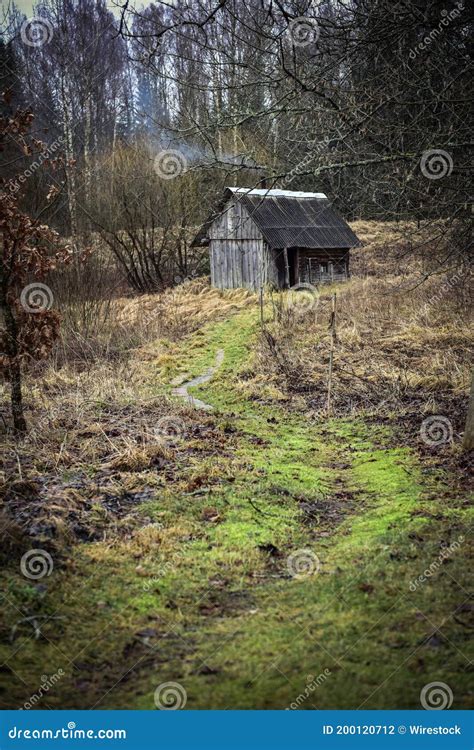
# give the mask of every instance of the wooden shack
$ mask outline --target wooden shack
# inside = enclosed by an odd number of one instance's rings
[[[193,242],[194,246],[209,245],[211,282],[217,288],[247,288],[255,290],[270,283],[277,288],[286,288],[301,284],[317,285],[345,280],[349,277],[350,248],[361,244],[344,219],[335,212],[325,194],[263,188],[253,189],[229,187],[211,215],[201,228]]]

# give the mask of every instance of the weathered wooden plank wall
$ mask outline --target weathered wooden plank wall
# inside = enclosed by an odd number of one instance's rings
[[[308,258],[317,263],[325,265],[332,263],[336,274],[343,272],[348,276],[349,270],[349,253],[347,249],[333,249],[327,250],[321,249],[315,250],[304,248],[299,248],[297,255],[297,269],[298,283],[303,283],[310,282],[308,271]]]
[[[270,249],[264,242],[264,266],[266,269],[266,275],[265,284],[272,284],[278,287],[279,285],[279,273],[277,263],[277,258],[279,251]]]
[[[272,252],[268,251],[258,228],[243,206],[239,201],[229,203],[209,228],[210,249],[211,283],[218,288],[241,288],[258,289],[261,283],[268,283],[269,275],[274,280],[276,268],[272,261]]]

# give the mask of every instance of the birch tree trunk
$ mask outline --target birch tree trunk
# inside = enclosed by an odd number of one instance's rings
[[[76,181],[74,167],[74,148],[72,126],[73,117],[69,83],[62,76],[61,83],[61,93],[63,121],[63,130],[65,146],[66,160],[66,167],[65,165],[67,187],[68,205],[70,220],[70,227],[71,235],[76,236],[78,231],[76,190]]]
[[[84,179],[85,203],[87,208],[90,209],[91,203],[91,125],[92,121],[91,110],[91,96],[89,93],[85,102],[84,148]]]

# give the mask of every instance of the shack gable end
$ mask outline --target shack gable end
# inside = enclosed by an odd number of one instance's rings
[[[208,236],[210,240],[216,239],[223,240],[237,240],[241,239],[256,240],[262,239],[262,234],[258,227],[243,205],[241,201],[229,200],[219,215],[214,220],[208,230]]]
[[[248,288],[254,290],[268,283],[277,283],[278,275],[273,252],[269,250],[258,227],[251,217],[241,201],[231,199],[225,205],[219,214],[212,222],[207,231],[209,242],[211,281],[212,285],[218,288]]]

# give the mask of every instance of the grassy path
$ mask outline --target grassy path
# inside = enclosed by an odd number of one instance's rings
[[[452,688],[455,708],[468,707],[467,629],[460,623],[468,598],[464,585],[463,550],[438,567],[434,577],[410,590],[410,584],[440,555],[440,545],[462,538],[466,524],[463,497],[449,505],[441,503],[442,479],[420,465],[409,449],[395,446],[388,429],[347,419],[315,424],[277,404],[270,406],[248,398],[243,385],[256,329],[256,311],[248,308],[220,323],[207,326],[170,352],[166,369],[169,384],[180,375],[193,379],[214,364],[217,350],[224,350],[224,361],[211,380],[189,392],[212,406],[213,439],[200,438],[202,450],[198,457],[181,455],[177,482],[164,488],[139,509],[148,522],[134,538],[82,546],[57,580],[47,610],[65,615],[48,641],[17,641],[19,679],[30,685],[62,664],[66,675],[48,696],[49,705],[114,708],[154,708],[154,688],[166,681],[178,682],[187,693],[187,708],[419,708],[419,694],[425,684],[441,680]],[[170,391],[159,380],[154,387]]]

